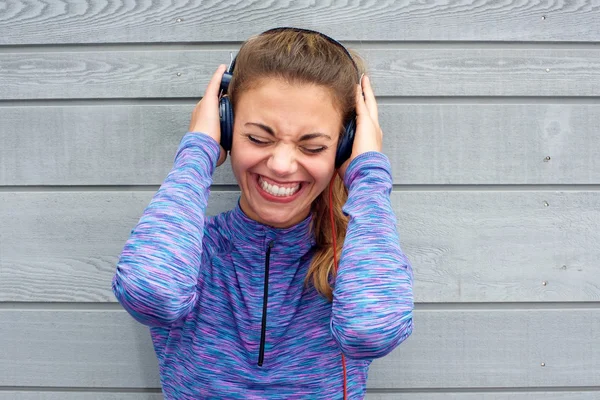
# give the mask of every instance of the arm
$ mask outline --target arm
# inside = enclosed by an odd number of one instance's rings
[[[363,153],[352,160],[344,176],[345,183],[349,190],[348,200],[343,208],[344,213],[350,217],[334,289],[331,329],[344,354],[351,358],[370,359],[385,356],[412,333],[412,321],[413,299],[412,285],[413,277],[410,264],[400,247],[395,217],[390,201],[392,183],[389,161],[386,156],[378,152]]]
[[[200,267],[205,211],[212,181],[212,174],[216,166],[220,149],[217,142],[205,134],[190,132],[184,136],[177,152],[174,167],[146,209],[126,244],[118,262],[117,270],[112,283],[113,292],[121,304],[135,319],[144,324],[154,326],[167,326],[186,315],[193,307],[197,299],[196,286]]]

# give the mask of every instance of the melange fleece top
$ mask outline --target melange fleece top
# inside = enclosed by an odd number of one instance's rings
[[[112,288],[120,303],[137,321],[149,326],[159,364],[162,387],[165,399],[343,399],[342,353],[346,355],[348,399],[363,399],[365,392],[368,366],[373,359],[387,354],[411,334],[412,328],[412,268],[400,248],[395,216],[390,203],[392,183],[389,161],[385,155],[375,152],[362,154],[350,162],[344,180],[350,194],[343,210],[350,218],[334,288],[334,299],[331,303],[304,282],[315,248],[310,217],[290,228],[280,229],[267,226],[250,219],[239,207],[213,217],[205,217],[209,190],[219,154],[219,143],[205,134],[189,131],[182,140],[171,171],[132,232],[120,257]]]

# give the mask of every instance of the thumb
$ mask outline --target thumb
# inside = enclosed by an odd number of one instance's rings
[[[217,167],[221,165],[226,161],[227,157],[227,152],[221,145],[220,147],[220,153],[219,158],[217,163]]]

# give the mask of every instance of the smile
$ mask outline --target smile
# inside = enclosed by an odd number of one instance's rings
[[[285,186],[281,185],[271,184],[267,182],[260,176],[259,177],[258,182],[262,189],[268,193],[274,196],[279,197],[286,197],[294,195],[299,190],[301,185],[298,183],[291,186],[289,185]]]

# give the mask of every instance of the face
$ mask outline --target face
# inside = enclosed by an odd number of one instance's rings
[[[342,125],[342,114],[334,107],[334,98],[327,88],[310,84],[290,84],[280,79],[266,79],[237,97],[231,158],[232,168],[242,192],[240,203],[242,209],[250,218],[267,225],[282,228],[297,224],[308,216],[312,203],[327,186],[334,172],[334,162],[339,133]]]

